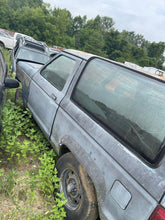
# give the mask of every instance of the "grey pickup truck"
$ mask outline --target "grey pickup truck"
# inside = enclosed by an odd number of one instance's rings
[[[165,149],[165,80],[164,78],[129,68],[122,64],[90,54],[78,51],[68,49],[61,52],[43,66],[19,60],[17,63],[17,71],[16,76],[22,83],[22,91],[24,104],[29,108],[38,124],[59,156],[56,166],[61,180],[61,186],[60,190],[64,192],[67,201],[65,208],[67,215],[66,219],[73,220],[165,220],[165,159],[164,155]]]

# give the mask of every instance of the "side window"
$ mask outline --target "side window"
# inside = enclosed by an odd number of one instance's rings
[[[101,124],[109,130],[109,132],[121,139],[124,143],[150,162],[154,163],[163,149],[165,138],[165,108],[163,100],[165,100],[165,88],[164,83],[140,74],[123,67],[99,59],[95,59],[90,61],[83,73],[72,95],[72,99],[85,111],[94,118]]]
[[[41,75],[56,88],[61,91],[62,90],[69,75],[70,75],[74,68],[76,61],[70,58],[63,56],[61,56],[54,60],[49,64],[41,71]]]

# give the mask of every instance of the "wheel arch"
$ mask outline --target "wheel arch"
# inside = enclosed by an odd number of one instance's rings
[[[83,163],[79,160],[79,156],[77,156],[76,152],[80,152],[81,151],[82,154],[82,151],[80,150],[77,150],[78,147],[80,149],[81,146],[73,140],[71,142],[71,138],[69,136],[65,136],[67,137],[63,138],[61,144],[60,142],[59,156],[58,154],[59,158],[65,154],[70,152],[70,153],[74,154],[73,155],[76,159],[81,165],[87,173],[91,180],[94,186],[97,202],[98,202],[97,196],[97,192],[95,186],[95,184],[91,175],[88,170],[87,168],[86,170],[86,166],[84,167]]]
[[[60,157],[65,154],[69,152],[71,152],[69,148],[66,146],[68,145],[62,144],[61,143],[59,153],[59,157]]]
[[[59,157],[69,152],[71,152],[87,173],[91,180],[94,186],[96,197],[98,205],[98,210],[100,210],[100,207],[106,195],[106,189],[104,189],[105,183],[104,176],[102,175],[102,171],[99,166],[100,165],[96,163],[94,159],[91,158],[90,154],[87,153],[82,146],[78,143],[70,136],[67,136],[67,135],[62,138],[61,137],[61,141],[59,145]],[[102,195],[101,197],[103,198],[100,198],[99,193],[100,191]]]
[[[78,215],[79,216],[81,220],[83,219],[90,220],[88,219],[98,220],[99,212],[98,206],[98,202],[96,190],[91,178],[89,176],[85,169],[83,167],[75,157],[73,153],[70,150],[68,153],[64,153],[59,159],[57,162],[57,166],[56,167],[58,171],[59,176],[61,179],[61,189],[68,201],[65,207],[64,207],[67,213],[67,218],[65,219],[72,219],[77,220]],[[66,150],[66,146],[62,146],[65,150]],[[74,191],[72,193],[71,191],[74,187]]]

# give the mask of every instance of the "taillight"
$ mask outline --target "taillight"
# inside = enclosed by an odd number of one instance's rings
[[[150,217],[149,220],[165,220],[165,209],[161,206],[160,205],[156,207],[156,208]]]

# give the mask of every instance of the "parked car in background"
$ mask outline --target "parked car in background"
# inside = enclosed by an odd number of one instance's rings
[[[36,40],[30,36],[26,35],[21,33],[15,32],[13,37],[14,39],[14,48],[16,44],[18,39],[22,38],[23,37],[28,40],[32,41]]]
[[[3,105],[5,101],[6,96],[6,92],[5,89],[10,88],[17,88],[19,86],[19,82],[15,79],[8,78],[8,67],[1,50],[0,51],[0,132],[2,128],[1,123],[2,114],[1,112]]]
[[[16,72],[16,66],[17,60],[23,60],[28,62],[32,62],[38,64],[37,66],[40,67],[46,63],[50,58],[51,53],[47,45],[44,43],[39,42],[34,40],[30,40],[24,37],[22,37],[18,39],[16,44],[11,54],[12,70],[12,71],[15,76]]]
[[[9,34],[5,32],[1,31],[0,32],[0,46],[3,47],[7,48],[8,49],[13,49],[14,45],[14,37],[13,37]]]
[[[79,51],[71,50],[64,50],[58,54],[38,71],[27,62],[17,61],[17,73],[20,77],[22,84],[23,100],[25,105],[29,108],[38,124],[48,139],[59,156],[56,166],[58,170],[58,174],[61,180],[61,186],[60,190],[63,192],[68,202],[64,205],[67,215],[66,220],[96,220],[99,214],[100,220],[165,220],[165,107],[164,103],[165,97],[165,79],[161,77],[130,68],[123,64]]]
[[[15,47],[17,40],[23,37],[29,40],[33,40],[35,39],[30,36],[20,33],[16,32],[12,32],[4,29],[0,29],[0,46],[3,47],[7,48],[8,49],[13,49]]]

